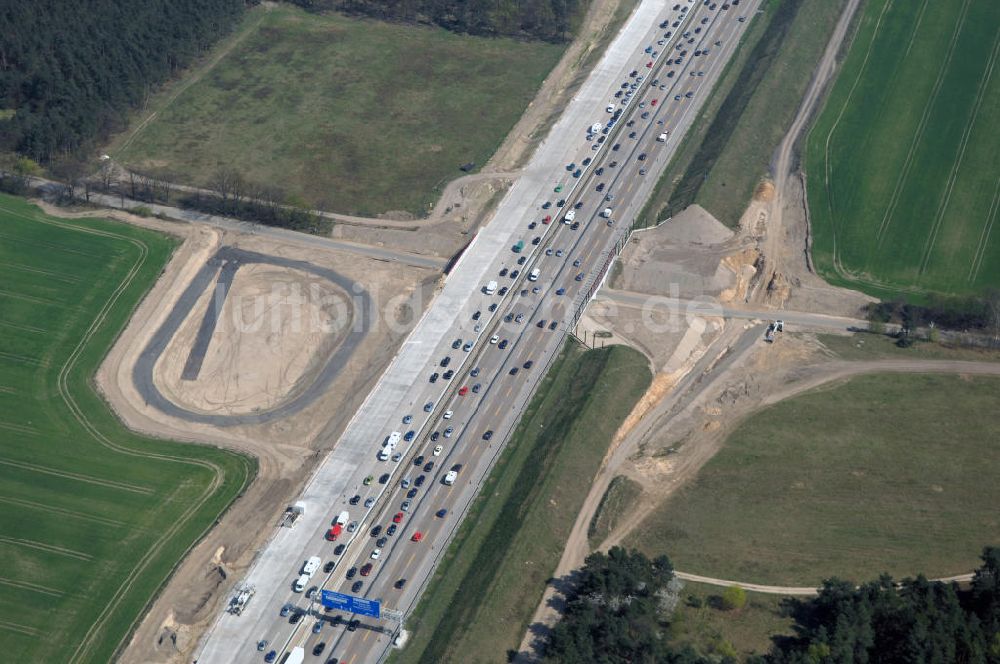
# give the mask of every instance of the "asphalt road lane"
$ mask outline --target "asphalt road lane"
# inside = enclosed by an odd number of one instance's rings
[[[559,195],[542,190],[529,223],[558,210],[541,211],[542,201],[566,196],[568,205],[584,200],[578,232],[563,224],[539,225],[535,232],[545,240],[536,248],[529,245],[525,250],[534,252],[516,281],[493,277],[513,290],[504,298],[477,296],[459,314],[454,325],[443,326],[433,358],[451,355],[456,375],[429,418],[420,408],[429,395],[440,393],[440,385],[428,385],[427,376],[440,368],[423,367],[418,375],[390,376],[408,390],[407,409],[386,413],[386,420],[400,423],[392,428],[403,431],[410,427],[419,433],[400,469],[375,461],[375,440],[359,453],[358,464],[344,470],[348,475],[330,495],[337,496],[321,506],[326,519],[346,508],[361,525],[332,574],[313,581],[323,587],[350,590],[343,576],[348,568],[366,563],[374,541],[369,535],[372,524],[387,525],[403,499],[399,481],[405,474],[417,477],[411,459],[418,453],[428,456],[436,443],[445,447],[396,535],[390,539],[361,593],[404,611],[411,609],[469,503],[551,358],[557,353],[566,330],[538,329],[536,321],[563,321],[599,276],[603,258],[623,232],[631,210],[640,208],[642,192],[654,186],[656,169],[665,164],[731,50],[742,27],[731,14],[723,19],[702,5],[690,6],[688,24],[709,17],[700,39],[721,39],[723,48],[705,60],[704,75],[684,82],[680,73],[668,80],[668,89],[650,91],[650,81],[672,68],[684,71],[703,62],[690,54],[680,67],[662,64],[672,57],[671,44],[665,44],[655,66],[646,72],[643,86],[599,151],[583,139],[575,152],[578,163],[588,156],[596,160],[578,180],[565,170],[552,173],[551,186],[561,182],[565,188]],[[364,628],[352,633],[326,625],[318,636],[310,634],[313,618],[293,626],[277,615],[283,601],[308,609],[310,604],[290,589],[302,559],[287,567],[285,591],[262,600],[269,603],[259,614],[256,638],[267,638],[276,649],[302,644],[309,652],[319,640],[325,643],[323,658],[335,656],[349,663],[379,661],[389,646],[389,636]],[[614,215],[620,222],[611,228],[598,215],[602,194],[595,194],[595,169],[616,159],[622,163],[606,175],[618,190]],[[393,471],[393,479],[370,512],[346,505],[351,494],[374,495],[382,486],[362,487],[361,477]],[[312,533],[305,549],[329,559],[334,545],[323,540],[326,522]],[[662,101],[674,90],[685,91],[692,87],[702,91],[697,100],[675,104]],[[465,466],[454,488],[440,485],[440,477],[456,462]],[[472,354],[449,348],[456,336],[480,339]],[[637,139],[626,139],[625,120],[649,110],[651,119],[636,122]],[[540,269],[539,294],[530,294],[534,284],[525,284],[525,273],[536,264]],[[431,443],[427,436],[447,425],[455,427],[455,436]],[[484,385],[479,395],[455,396],[458,388],[478,381]],[[486,342],[494,329],[511,344],[504,352]],[[639,176],[637,154],[648,151],[651,176]],[[636,50],[661,38],[663,31],[653,25]],[[502,322],[506,312],[526,313],[521,326]],[[470,317],[475,309],[482,309],[484,329],[477,333]],[[572,261],[580,256],[586,278],[575,282]],[[655,136],[668,125],[673,125],[668,143],[655,143]],[[634,57],[634,67],[626,67],[616,86],[630,69],[643,69],[648,55]],[[564,257],[544,257],[544,248],[564,248]],[[505,252],[500,259],[510,270],[518,255]],[[446,423],[439,418],[445,408],[453,408],[456,416]],[[404,429],[400,417],[411,412],[416,420]],[[479,378],[465,378],[474,363],[480,367]],[[416,529],[425,534],[422,543],[408,541]],[[489,428],[496,432],[492,441],[483,442],[482,433]],[[402,592],[391,587],[404,576],[408,581]],[[592,118],[607,118],[601,101]],[[487,314],[486,303],[500,303],[496,314]],[[433,516],[443,506],[450,512],[443,520]],[[567,288],[566,296],[553,295],[559,286]],[[522,368],[529,358],[536,363],[529,371]],[[609,148],[616,141],[623,145],[617,153]],[[519,367],[518,376],[509,375],[513,367]],[[655,97],[661,101],[654,108],[650,102]],[[518,295],[526,285],[529,296]],[[525,239],[535,235],[525,229]]]
[[[567,199],[567,209],[578,199],[587,200],[589,213],[578,232],[554,220],[534,261],[520,267],[522,274],[538,265],[542,293],[530,295],[530,285],[520,281],[509,287],[515,292],[529,285],[529,296],[516,295],[506,310],[512,313],[525,313],[525,320],[521,326],[504,323],[496,333],[512,342],[506,352],[488,353],[477,363],[481,370],[479,377],[461,383],[480,381],[485,374],[494,376],[488,388],[479,394],[480,402],[468,419],[450,420],[458,433],[450,454],[434,470],[414,499],[403,525],[383,550],[375,572],[365,580],[365,597],[381,597],[386,603],[405,610],[411,609],[417,593],[410,593],[414,574],[429,573],[431,570],[413,569],[418,556],[431,560],[437,557],[425,554],[441,550],[435,542],[445,533],[448,519],[462,506],[456,498],[459,487],[444,487],[439,482],[453,463],[462,463],[464,469],[476,467],[495,452],[496,439],[484,445],[481,434],[509,410],[511,368],[523,370],[524,361],[535,360],[537,349],[545,347],[549,321],[563,319],[569,307],[551,307],[569,301],[573,290],[582,290],[586,282],[574,282],[572,261],[580,257],[583,265],[595,269],[595,259],[607,251],[611,232],[599,214],[606,191],[618,191],[616,198],[620,201],[633,192],[643,163],[635,159],[641,152],[670,146],[655,141],[664,126],[681,127],[697,107],[693,103],[674,105],[661,101],[653,107],[652,99],[664,100],[667,94],[683,94],[690,89],[699,90],[698,83],[712,82],[724,63],[724,56],[714,62],[722,63],[715,66],[690,58],[680,67],[670,67],[685,74],[691,71],[706,71],[691,85],[678,73],[665,90],[647,88],[644,95],[632,103],[634,116],[639,116],[648,109],[651,115],[630,149],[605,152],[602,159],[590,165],[592,170],[617,158],[626,160],[612,177],[604,193],[591,193],[599,177],[593,174],[581,179],[578,195]],[[310,650],[320,640],[328,643],[326,652],[339,655],[344,662],[376,661],[388,644],[388,638],[371,631],[343,632],[331,638],[326,630],[303,643]],[[732,40],[729,53],[735,46],[735,37],[740,27],[735,20],[726,22],[708,9],[692,12],[696,20],[708,15],[711,23],[702,32],[701,41],[690,47],[692,51],[706,44]],[[390,497],[383,516],[383,531],[405,498],[406,490],[397,485]],[[369,561],[375,538],[356,548],[351,566],[359,566]],[[426,441],[417,453],[429,459],[433,446],[445,440]],[[563,257],[546,256],[542,248],[562,248]],[[351,580],[335,584],[337,591],[350,592]],[[444,520],[434,516],[441,507],[449,510]],[[408,585],[401,591],[393,587],[402,578]],[[559,287],[567,288],[567,294],[559,297],[553,293]],[[422,532],[422,542],[411,541],[414,532]],[[622,135],[612,133],[605,143],[609,145]],[[440,421],[433,430],[441,431],[450,422]],[[680,138],[681,131],[671,132],[676,143]],[[544,319],[546,326],[541,330],[536,323]],[[539,210],[539,219],[551,210]],[[468,486],[479,482],[474,478],[467,481]],[[639,101],[645,101],[645,108],[639,108]],[[461,403],[469,397],[455,397]],[[496,277],[501,286],[506,280]],[[412,477],[419,471],[403,474]]]

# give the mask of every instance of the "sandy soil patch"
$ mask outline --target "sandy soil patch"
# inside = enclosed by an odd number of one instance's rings
[[[321,365],[343,338],[352,323],[349,295],[333,284],[296,270],[266,265],[252,264],[239,268],[227,295],[197,378],[185,379],[184,370],[206,309],[216,294],[215,288],[207,289],[157,363],[154,378],[163,393],[174,402],[195,411],[231,415],[267,409],[285,401],[301,387],[311,382]]]
[[[724,291],[735,293],[738,289],[737,276],[745,282],[749,277],[743,273],[743,263],[723,260],[732,255],[739,255],[747,249],[749,243],[735,234],[699,206],[693,205],[659,227],[635,233],[620,259],[621,270],[613,280],[613,288],[669,297],[689,299],[705,297],[717,297]]]

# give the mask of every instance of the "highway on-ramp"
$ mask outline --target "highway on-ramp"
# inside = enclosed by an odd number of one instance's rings
[[[498,212],[461,257],[441,291],[305,489],[306,514],[294,529],[276,529],[245,579],[258,591],[241,616],[222,613],[195,655],[199,662],[244,662],[265,656],[255,646],[262,639],[280,655],[294,647],[323,648],[311,661],[335,659],[348,664],[383,661],[390,648],[396,621],[364,619],[352,631],[333,621],[351,618],[324,610],[291,587],[305,559],[314,555],[336,564],[332,572],[316,574],[309,584],[380,600],[384,606],[408,614],[415,605],[436,564],[552,358],[559,352],[569,324],[597,289],[618,246],[731,55],[758,2],[747,0],[726,10],[686,1],[673,6],[647,0],[641,3],[499,207]],[[634,96],[608,134],[586,135],[588,126],[614,117],[604,108],[635,82]],[[378,462],[376,454],[391,431],[414,435],[398,447],[402,460]],[[342,509],[358,527],[334,543],[324,540],[325,532]],[[303,617],[293,623],[278,613],[286,604]],[[456,464],[461,467],[454,485],[444,485],[443,477]],[[577,228],[559,221],[575,208]],[[497,294],[484,293],[485,283],[498,281]],[[385,534],[397,513],[401,513],[394,535]],[[521,254],[511,251],[518,239],[526,242]],[[363,577],[359,568],[371,562],[371,573]],[[612,225],[600,212],[610,206]],[[537,267],[537,281],[527,277]]]

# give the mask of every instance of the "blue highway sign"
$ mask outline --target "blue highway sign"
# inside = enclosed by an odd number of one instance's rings
[[[373,617],[377,619],[381,618],[381,608],[379,600],[373,600],[328,590],[323,590],[321,596],[321,602],[324,607],[349,613]]]

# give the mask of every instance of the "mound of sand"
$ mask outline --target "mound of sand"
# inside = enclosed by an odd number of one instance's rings
[[[352,318],[349,296],[332,283],[295,270],[262,264],[249,264],[237,271],[196,377],[185,376],[184,369],[211,298],[215,296],[215,289],[207,289],[163,353],[154,370],[154,379],[165,396],[178,405],[200,412],[234,415],[272,408],[294,396],[297,387],[307,385],[349,330]]]
[[[623,268],[620,276],[614,279],[612,287],[663,296],[686,298],[713,297],[724,290],[732,288],[733,273],[721,265],[721,260],[734,250],[734,233],[697,204],[692,205],[657,228],[632,234],[632,240],[623,253],[621,261]]]

